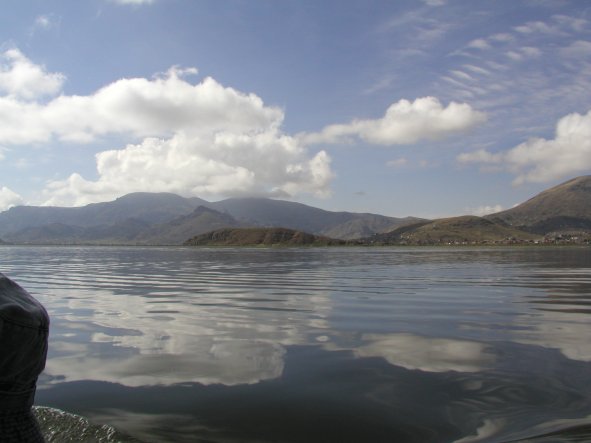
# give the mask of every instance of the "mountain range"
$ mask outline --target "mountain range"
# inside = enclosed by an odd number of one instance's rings
[[[355,240],[357,244],[431,244],[454,243],[496,243],[506,241],[535,241],[551,234],[580,233],[591,236],[591,176],[583,176],[568,181],[550,189],[511,209],[482,217],[466,216],[429,220],[414,217],[398,218],[376,214],[328,211],[294,202],[261,198],[232,198],[212,203],[196,197],[187,198],[167,193],[134,193],[123,196],[113,201],[72,208],[27,206],[17,206],[0,213],[0,240],[14,244],[119,244],[142,245],[180,245],[197,236],[227,228],[233,228],[232,241],[239,243],[246,241],[237,237],[239,232],[252,237],[254,231],[245,230],[240,228],[283,228],[324,238]]]
[[[121,244],[144,245],[178,245],[195,236],[225,227],[280,227],[306,232],[321,236],[343,239],[357,238],[388,231],[400,226],[422,220],[414,217],[400,218],[390,217],[374,214],[328,211],[294,202],[261,198],[234,198],[211,203],[199,198],[187,198],[167,193],[132,193],[109,202],[71,208],[53,207],[17,206],[0,213],[0,239],[15,244]]]

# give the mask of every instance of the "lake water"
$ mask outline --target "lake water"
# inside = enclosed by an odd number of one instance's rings
[[[547,442],[591,441],[591,248],[344,248],[322,249],[223,249],[84,247],[0,247],[0,270],[34,294],[47,307],[52,319],[49,354],[46,369],[39,381],[36,403],[80,415],[97,424],[107,424],[132,437],[147,442],[231,441],[235,442],[495,442],[524,441]],[[112,433],[101,441],[126,440]],[[75,442],[80,430],[69,433]]]

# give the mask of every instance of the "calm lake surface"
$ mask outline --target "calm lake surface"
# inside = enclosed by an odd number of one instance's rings
[[[106,423],[144,442],[232,441],[261,442],[498,442],[521,441],[550,442],[591,441],[591,248],[343,248],[321,249],[222,249],[83,247],[6,247],[0,247],[0,271],[19,282],[46,306],[52,318],[49,358],[38,388],[36,403],[85,416],[95,423]]]

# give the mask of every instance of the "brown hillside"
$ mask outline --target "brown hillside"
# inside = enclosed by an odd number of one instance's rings
[[[372,243],[383,244],[435,245],[440,244],[477,244],[511,242],[515,240],[527,241],[537,239],[538,236],[496,223],[487,219],[475,216],[462,216],[440,219],[429,222],[423,222],[413,225],[399,228],[389,233],[371,237]]]
[[[591,176],[581,176],[549,189],[539,194],[514,208],[486,216],[488,220],[504,223],[509,226],[540,234],[544,234],[554,231],[581,230],[591,230]]]
[[[190,214],[179,217],[166,223],[156,225],[151,227],[140,234],[137,238],[138,241],[147,244],[166,244],[179,245],[189,238],[218,229],[238,227],[245,225],[237,221],[231,216],[200,205],[197,209]]]

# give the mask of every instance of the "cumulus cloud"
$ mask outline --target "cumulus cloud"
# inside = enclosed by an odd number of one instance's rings
[[[49,182],[45,190],[46,204],[78,205],[115,198],[132,191],[173,192],[183,195],[215,196],[242,195],[292,196],[304,192],[320,196],[328,195],[332,176],[329,157],[324,150],[311,155],[301,142],[281,131],[284,114],[280,108],[265,105],[260,97],[223,86],[210,76],[195,84],[186,81],[186,76],[198,74],[195,68],[182,69],[175,67],[153,78],[124,78],[113,82],[88,95],[66,95],[60,90],[65,77],[58,73],[49,73],[42,67],[34,64],[15,48],[1,55],[3,63],[0,69],[0,90],[6,93],[0,97],[0,143],[9,146],[47,143],[55,140],[79,144],[88,144],[109,136],[122,140],[127,146],[96,153],[98,180],[91,181],[74,172],[66,179]]]
[[[65,80],[65,76],[59,73],[48,73],[43,66],[35,65],[17,49],[10,49],[0,55],[0,90],[8,95],[0,98],[0,115],[3,115],[6,110],[18,111],[20,107],[23,111],[31,105],[19,102],[22,100],[34,100],[49,95],[54,95],[60,91]],[[8,124],[3,118],[0,127],[4,127]]]
[[[576,113],[569,114],[559,120],[557,124],[554,139],[533,138],[507,151],[494,153],[484,150],[460,154],[457,159],[461,163],[475,163],[500,165],[516,175],[514,184],[521,184],[527,182],[547,182],[580,173],[588,172],[591,167],[591,110],[587,114],[583,115]]]
[[[65,77],[33,63],[16,48],[1,54],[0,88],[5,94],[0,97],[0,143],[8,146],[46,143],[54,141],[88,144],[112,135],[128,142],[127,146],[97,153],[96,157],[98,178],[90,181],[74,171],[68,178],[49,182],[45,190],[46,205],[80,205],[113,198],[133,191],[172,192],[184,195],[214,196],[259,195],[289,197],[303,192],[326,197],[330,192],[329,186],[333,177],[328,154],[324,151],[309,153],[306,145],[314,143],[337,143],[357,138],[378,145],[412,144],[425,139],[435,140],[454,133],[464,131],[485,120],[485,115],[466,104],[452,102],[445,106],[432,96],[413,101],[401,100],[391,105],[382,118],[361,120],[328,126],[319,133],[292,137],[281,132],[284,114],[281,109],[264,104],[260,97],[225,87],[209,76],[197,83],[188,82],[186,76],[197,74],[197,70],[174,67],[164,74],[150,78],[123,78],[108,84],[89,95],[65,95],[62,90]]]
[[[96,157],[99,176],[97,181],[90,181],[75,173],[65,180],[50,182],[45,191],[48,205],[81,205],[93,202],[109,200],[126,193],[139,191],[150,192],[170,192],[188,196],[259,195],[287,197],[306,192],[322,197],[330,193],[329,185],[333,176],[328,155],[322,150],[310,159],[305,149],[292,137],[280,134],[275,128],[256,134],[224,132],[189,137],[183,134],[178,134],[169,139],[148,138],[137,144],[131,144],[123,149],[100,152]]]
[[[180,131],[192,134],[227,130],[255,133],[271,127],[278,127],[282,122],[284,113],[279,109],[265,106],[262,100],[254,94],[245,94],[222,85],[211,78],[205,78],[201,83],[194,85],[186,81],[183,76],[197,71],[173,68],[165,75],[151,80],[143,78],[122,79],[114,82],[87,96],[76,96],[60,95],[46,104],[35,102],[26,102],[10,96],[0,98],[0,142],[7,144],[20,144],[49,141],[53,138],[78,143],[90,143],[98,137],[110,134],[128,134],[137,137],[160,136],[170,136]],[[15,79],[12,83],[6,82],[15,92],[27,92],[31,90],[28,81],[24,82],[19,72],[11,72],[9,77]],[[3,83],[0,76],[0,88]],[[44,88],[48,93],[51,88]]]
[[[0,211],[6,210],[13,206],[22,205],[24,202],[21,196],[16,193],[7,187],[4,186],[0,188]]]
[[[328,126],[318,133],[301,134],[301,139],[307,143],[340,143],[356,137],[373,144],[386,145],[413,144],[425,139],[432,140],[439,139],[451,134],[464,131],[486,120],[485,114],[474,110],[469,104],[452,102],[445,107],[435,97],[422,97],[412,102],[403,99],[391,105],[381,119],[355,120],[348,124],[337,124]]]

